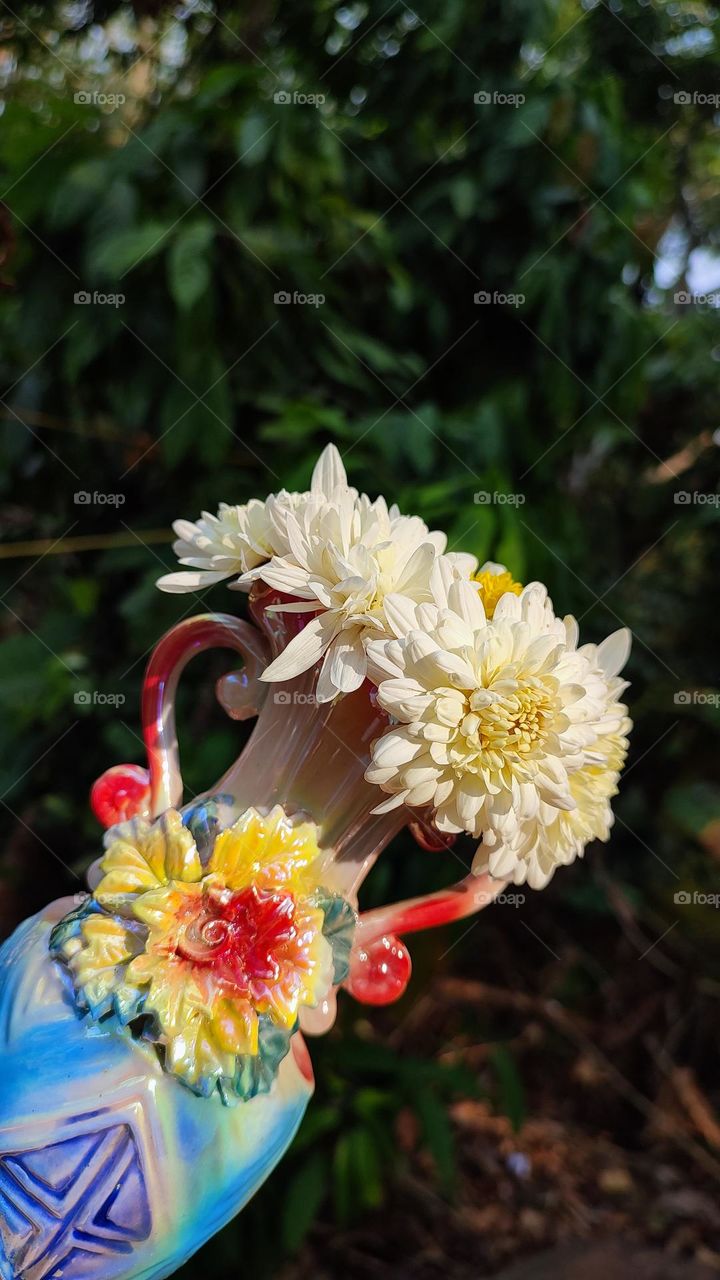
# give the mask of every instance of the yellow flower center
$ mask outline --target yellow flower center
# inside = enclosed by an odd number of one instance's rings
[[[494,771],[522,767],[525,760],[543,748],[550,732],[557,732],[564,727],[561,704],[554,681],[537,681],[530,679],[528,683],[511,691],[480,690],[468,697],[465,714],[459,725],[459,734],[455,744],[454,763],[461,772],[488,769]]]
[[[472,580],[478,583],[479,590],[487,619],[492,618],[496,606],[501,597],[508,592],[518,596],[523,589],[522,584],[514,580],[510,572],[506,571],[498,573],[486,570],[473,575]]]

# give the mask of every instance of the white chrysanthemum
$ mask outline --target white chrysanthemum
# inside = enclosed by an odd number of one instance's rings
[[[623,685],[614,678],[628,656],[628,632],[618,632],[601,645],[578,648],[575,619],[556,619],[544,586],[530,583],[518,596],[508,592],[497,602],[492,621],[487,621],[477,584],[456,579],[441,561],[433,574],[433,604],[420,604],[392,597],[386,604],[386,616],[396,638],[369,643],[370,676],[378,683],[378,701],[397,722],[375,744],[367,778],[392,794],[378,809],[383,811],[402,803],[434,806],[437,826],[445,832],[467,831],[484,840],[480,855],[492,875],[541,886],[559,861],[570,861],[590,836],[604,833],[608,811],[598,802],[612,793],[618,772],[614,762],[621,748],[611,746],[613,735],[622,735],[628,721],[616,697]],[[551,841],[556,833],[563,833],[557,858]]]
[[[205,511],[196,523],[185,520],[175,521],[173,527],[179,538],[172,546],[181,563],[194,571],[172,573],[161,577],[157,584],[163,591],[181,593],[207,587],[224,579],[250,573],[275,555],[283,556],[289,552],[286,522],[288,512],[317,511],[332,497],[337,487],[356,496],[356,491],[348,489],[344,470],[335,446],[329,445],[322,453],[314,469],[310,491],[294,494],[284,489],[262,501],[254,499],[243,505],[221,503],[216,517]]]
[[[364,495],[356,499],[349,494],[341,494],[319,511],[287,514],[287,526],[290,556],[274,558],[256,574],[275,589],[300,598],[299,603],[284,608],[317,613],[263,674],[263,679],[274,681],[291,679],[324,658],[316,693],[321,703],[360,687],[367,673],[365,646],[368,639],[387,634],[384,606],[387,595],[398,592],[417,602],[431,599],[429,584],[432,567],[445,545],[445,535],[430,532],[419,518],[402,516],[381,498],[372,502]]]
[[[479,873],[487,869],[497,878],[512,878],[517,884],[526,880],[532,888],[545,888],[558,866],[567,865],[583,855],[585,846],[592,840],[608,841],[614,820],[611,801],[617,793],[619,776],[625,760],[628,746],[627,734],[632,726],[623,705],[617,702],[612,709],[618,720],[617,730],[599,737],[592,748],[592,759],[569,775],[570,791],[576,806],[570,810],[558,810],[541,803],[535,816],[524,821],[519,827],[514,840],[493,842],[493,834],[488,832],[476,855],[474,869]]]
[[[373,501],[348,485],[345,470],[335,445],[328,445],[314,468],[310,491],[302,493],[281,492],[240,506],[221,505],[216,517],[205,512],[196,524],[179,520],[174,527],[180,538],[173,547],[187,571],[165,575],[157,584],[169,592],[193,591],[231,577],[230,587],[247,591],[258,578],[287,595],[298,597],[298,602],[277,607],[316,614],[262,676],[271,682],[297,676],[325,656],[317,688],[318,701],[327,701],[359,687],[366,675],[365,641],[386,633],[382,603],[388,594],[397,591],[416,601],[430,599],[429,578],[433,563],[444,549],[446,535],[430,531],[420,518],[402,516],[396,506],[388,507],[383,497]],[[478,563],[472,555],[450,557],[469,574]]]
[[[517,884],[526,880],[532,888],[542,888],[549,882],[557,866],[569,864],[584,853],[585,846],[593,839],[608,840],[614,819],[611,802],[618,789],[618,782],[628,749],[627,735],[632,723],[620,698],[628,684],[616,675],[626,661],[629,650],[629,632],[622,630],[609,637],[601,646],[584,645],[574,655],[584,664],[585,695],[573,705],[574,731],[578,741],[582,741],[582,763],[568,773],[573,807],[562,811],[541,802],[535,812],[525,816],[512,833],[487,831],[476,857],[475,870],[487,869],[498,878],[512,878]]]
[[[244,575],[237,585],[245,586],[258,577],[278,591],[298,598],[297,603],[277,606],[285,611],[310,612],[315,615],[262,675],[266,681],[290,680],[323,659],[316,692],[317,701],[325,702],[360,687],[367,673],[366,641],[388,634],[384,610],[386,596],[397,592],[417,603],[431,599],[430,574],[447,541],[444,534],[430,531],[420,518],[402,516],[395,505],[389,508],[382,496],[374,501],[347,486],[339,457],[335,452],[333,482],[325,485],[325,500],[284,509],[284,528],[290,550]],[[448,557],[451,562],[463,562],[469,573],[475,565],[474,557]]]
[[[204,511],[196,523],[181,519],[174,522],[173,527],[178,537],[172,548],[182,564],[189,567],[187,571],[168,574],[159,579],[157,585],[161,590],[172,593],[181,593],[207,587],[226,578],[243,573],[273,554],[273,526],[268,516],[268,503],[254,499],[244,505],[230,505],[221,503],[216,516]]]

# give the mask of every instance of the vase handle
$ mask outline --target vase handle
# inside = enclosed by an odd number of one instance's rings
[[[490,905],[505,887],[506,882],[494,879],[487,874],[471,874],[447,889],[365,912],[359,918],[350,963],[350,971],[344,985],[352,995],[363,1003],[382,1005],[394,1002],[404,993],[411,975],[411,962],[409,953],[401,940],[406,934],[456,921],[475,913]]]
[[[181,621],[164,635],[152,652],[145,674],[142,693],[142,715],[143,735],[148,757],[148,770],[132,765],[116,766],[106,771],[95,783],[91,792],[91,805],[96,816],[106,827],[136,815],[155,817],[170,807],[178,807],[182,800],[183,787],[180,769],[174,706],[178,680],[187,663],[196,655],[211,648],[228,648],[242,655],[244,662],[243,670],[220,677],[216,686],[219,701],[232,719],[247,719],[258,713],[269,688],[258,679],[269,660],[268,649],[260,632],[250,624],[227,614],[205,614]]]

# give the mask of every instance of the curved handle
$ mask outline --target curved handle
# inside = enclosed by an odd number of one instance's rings
[[[207,613],[182,621],[164,635],[150,657],[143,686],[141,710],[144,740],[148,754],[151,816],[155,817],[170,807],[178,807],[182,800],[183,786],[180,770],[174,706],[178,680],[187,663],[199,653],[214,647],[229,648],[241,654],[244,660],[244,670],[221,678],[217,684],[218,697],[227,712],[237,720],[256,715],[268,689],[258,678],[270,659],[262,635],[251,625],[231,615]]]
[[[379,1005],[395,1002],[404,993],[411,975],[411,958],[400,937],[413,932],[450,923],[475,913],[490,905],[506,885],[506,881],[496,880],[486,874],[471,873],[448,889],[392,904],[361,914],[359,918],[350,963],[350,972],[343,986],[357,999],[364,1003]]]
[[[136,765],[118,765],[106,770],[91,788],[91,805],[96,816],[105,828],[135,816],[156,817],[170,807],[181,804],[183,787],[180,770],[174,706],[178,680],[185,666],[196,654],[215,647],[228,648],[242,655],[244,669],[221,677],[216,686],[218,697],[226,712],[234,719],[245,719],[257,714],[269,688],[258,679],[270,658],[262,634],[253,626],[231,615],[207,613],[182,621],[168,631],[153,650],[145,673],[141,708],[143,736],[148,756],[148,770]]]

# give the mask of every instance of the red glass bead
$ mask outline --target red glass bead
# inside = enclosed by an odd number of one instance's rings
[[[354,956],[350,975],[345,985],[355,999],[363,1003],[376,1006],[386,1005],[395,1002],[404,994],[411,976],[412,966],[410,954],[401,940],[393,935],[386,935],[369,944],[367,948],[361,947]]]
[[[136,816],[150,817],[150,787],[148,771],[140,766],[132,764],[115,765],[107,770],[93,784],[90,795],[91,808],[98,821],[106,828]]]

